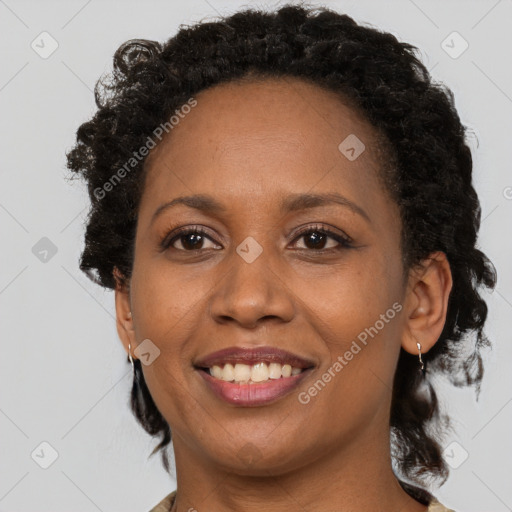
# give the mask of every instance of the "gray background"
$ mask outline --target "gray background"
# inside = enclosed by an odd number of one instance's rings
[[[155,442],[136,423],[128,407],[130,368],[115,329],[113,294],[93,284],[77,269],[88,201],[82,184],[67,182],[64,153],[73,144],[75,129],[95,111],[92,90],[96,79],[110,68],[113,53],[124,40],[137,37],[162,41],[175,33],[179,25],[230,13],[245,5],[276,6],[284,2],[257,3],[220,0],[189,0],[186,5],[168,1],[129,2],[89,0],[59,2],[0,0],[0,53],[1,158],[0,219],[2,234],[0,277],[1,336],[0,403],[1,454],[0,501],[1,511],[145,511],[175,488],[175,482],[164,472],[158,455],[147,461]],[[422,59],[435,77],[453,89],[462,121],[474,131],[470,141],[475,163],[474,181],[482,203],[482,223],[479,244],[497,267],[499,279],[495,293],[486,296],[490,310],[486,333],[494,342],[494,350],[486,355],[487,372],[478,404],[470,389],[453,389],[440,381],[439,390],[456,426],[447,443],[446,456],[455,467],[448,481],[437,493],[442,502],[460,512],[499,512],[512,510],[512,384],[512,345],[508,321],[512,313],[511,265],[512,201],[511,145],[512,75],[510,63],[512,7],[511,0],[451,1],[404,0],[391,2],[338,0],[322,3],[396,35],[420,48]],[[441,44],[455,30],[470,44],[457,59],[449,55]],[[34,40],[39,52],[51,49],[51,42],[44,30],[59,44],[55,52],[45,59],[30,46]],[[461,50],[462,40],[448,38],[452,54]],[[39,465],[51,463],[52,448],[59,456],[46,470]]]

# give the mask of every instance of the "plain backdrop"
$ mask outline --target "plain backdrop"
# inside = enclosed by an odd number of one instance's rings
[[[0,375],[0,511],[41,511],[64,512],[125,511],[144,512],[175,488],[174,476],[166,474],[158,456],[147,459],[156,443],[136,423],[127,405],[132,375],[115,328],[113,294],[92,283],[78,269],[88,202],[83,184],[66,182],[65,153],[73,144],[77,127],[94,113],[93,85],[100,75],[110,70],[114,51],[127,39],[144,38],[162,41],[175,34],[180,25],[229,14],[244,6],[276,7],[284,2],[240,2],[223,0],[153,1],[112,1],[98,0],[42,1],[0,0],[0,153],[1,163],[0,214],[2,258],[0,268],[1,341]],[[484,295],[490,308],[486,331],[495,346],[486,355],[486,374],[478,403],[471,389],[454,389],[441,381],[439,390],[456,428],[446,447],[455,467],[446,483],[437,493],[439,499],[459,512],[504,512],[512,509],[512,340],[508,322],[512,315],[511,257],[512,253],[512,175],[511,171],[512,93],[511,42],[512,2],[508,0],[451,1],[403,0],[398,1],[344,0],[310,3],[328,6],[391,33],[421,48],[421,58],[435,78],[452,88],[463,123],[471,128],[470,144],[474,159],[474,180],[483,208],[479,244],[499,271],[496,292]]]

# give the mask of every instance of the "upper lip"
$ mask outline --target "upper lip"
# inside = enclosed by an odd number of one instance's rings
[[[293,367],[306,369],[314,366],[314,362],[304,358],[285,350],[269,346],[254,347],[256,348],[231,347],[211,353],[195,362],[193,365],[199,368],[210,368],[215,365],[222,365],[228,363],[234,364],[239,363],[250,365],[260,362],[286,364],[288,364]]]

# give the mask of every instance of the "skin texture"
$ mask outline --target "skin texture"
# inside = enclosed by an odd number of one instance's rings
[[[391,470],[389,416],[392,384],[400,348],[417,355],[416,340],[426,353],[442,333],[452,281],[446,255],[436,252],[418,268],[404,273],[399,245],[401,224],[398,209],[378,179],[381,158],[374,128],[332,93],[294,78],[217,85],[196,95],[197,105],[152,152],[146,162],[147,177],[139,211],[133,273],[129,288],[116,289],[117,330],[127,352],[148,337],[160,350],[159,358],[142,370],[153,399],[172,430],[177,474],[177,510],[261,511],[263,499],[266,511],[331,510],[426,511],[426,507],[403,492]],[[214,396],[192,363],[212,352],[231,346],[249,347],[274,345],[315,361],[315,369],[296,391],[273,403],[258,407],[236,407]],[[403,307],[307,405],[297,398],[325,373],[365,328],[372,326],[396,302]],[[334,204],[286,213],[279,210],[279,202],[293,193],[340,193],[365,211],[369,220],[349,208]],[[177,197],[208,193],[225,206],[226,212],[210,214],[182,205],[172,207],[151,221],[155,209]],[[159,249],[159,242],[175,228],[204,226],[208,237],[191,252],[179,237],[168,250]],[[326,228],[352,239],[352,247],[344,247],[330,237],[316,249],[309,235],[296,236],[300,227]],[[367,147],[355,161],[349,161],[337,147],[349,134],[355,134]],[[250,235],[264,250],[256,260],[248,264],[235,250]]]

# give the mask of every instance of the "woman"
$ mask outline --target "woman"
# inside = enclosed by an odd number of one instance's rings
[[[118,332],[135,372],[130,404],[138,421],[153,436],[159,435],[163,464],[169,469],[166,448],[172,437],[178,487],[152,510],[286,511],[311,510],[447,511],[428,489],[447,478],[442,431],[447,426],[431,383],[433,373],[446,373],[455,385],[478,385],[483,377],[479,348],[487,342],[483,329],[488,310],[477,289],[496,285],[495,267],[475,245],[480,221],[480,205],[472,183],[472,159],[450,90],[432,81],[411,46],[386,33],[356,24],[350,17],[329,10],[287,5],[275,12],[243,11],[217,21],[183,28],[164,44],[145,40],[127,41],[114,55],[114,74],[96,85],[97,114],[78,129],[76,146],[68,153],[68,167],[87,181],[92,204],[80,266],[96,283],[115,291]]]

